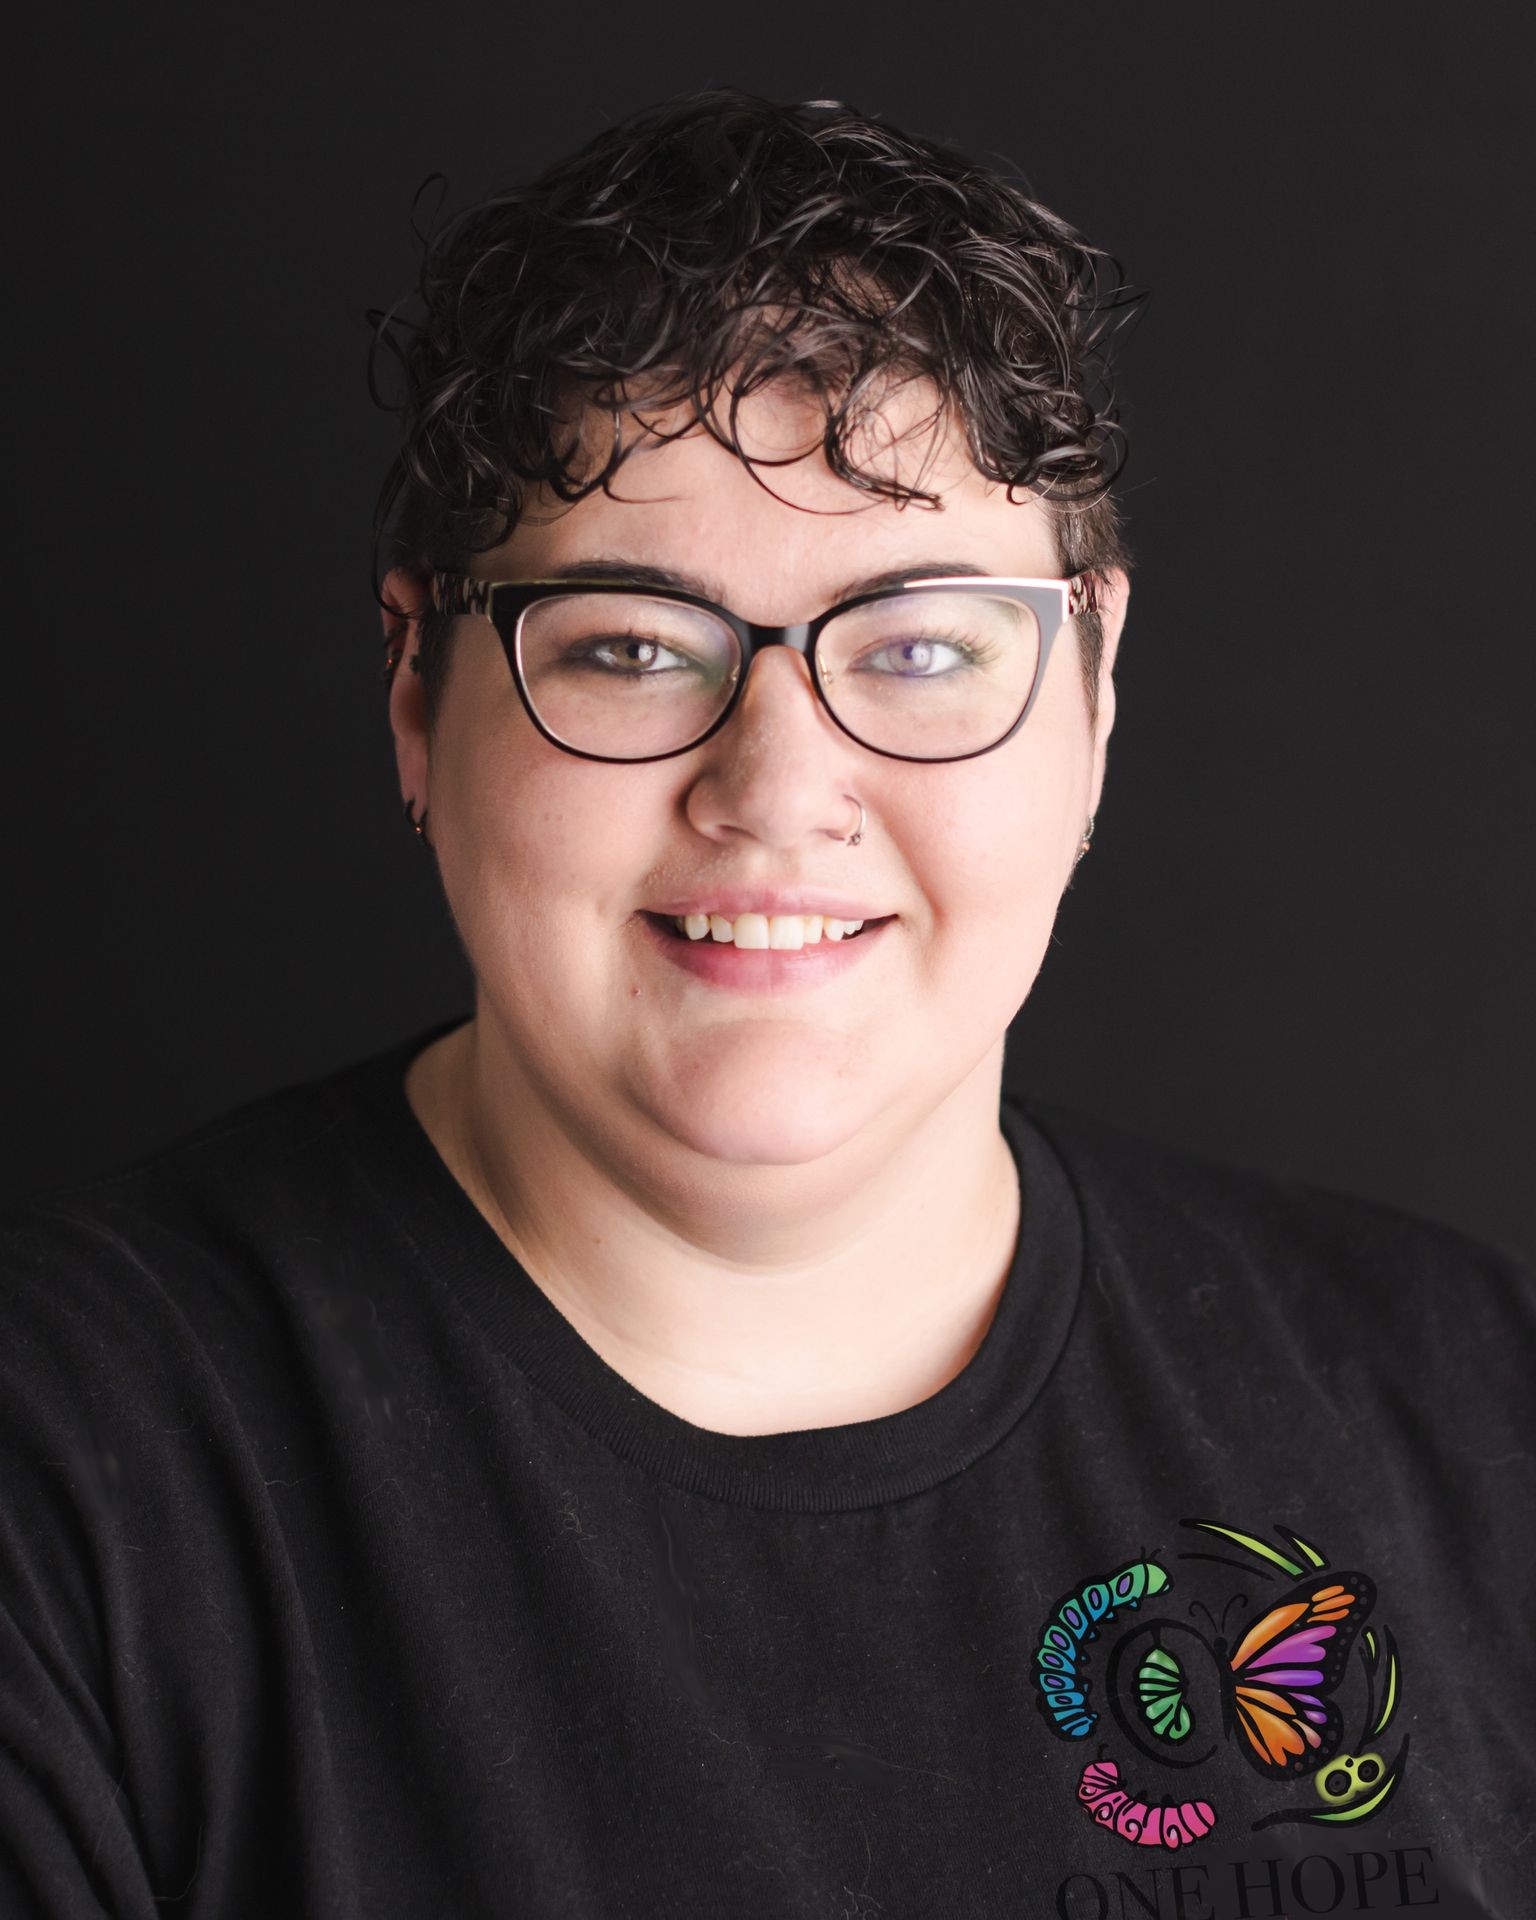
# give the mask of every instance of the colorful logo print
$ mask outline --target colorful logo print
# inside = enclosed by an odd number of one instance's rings
[[[1138,1847],[1175,1849],[1205,1836],[1218,1822],[1217,1796],[1253,1829],[1286,1822],[1350,1828],[1380,1813],[1403,1779],[1409,1743],[1405,1734],[1389,1756],[1387,1737],[1401,1706],[1401,1667],[1393,1635],[1375,1620],[1377,1589],[1366,1574],[1332,1567],[1326,1555],[1299,1535],[1276,1528],[1279,1546],[1253,1532],[1198,1518],[1180,1523],[1200,1543],[1172,1556],[1147,1555],[1078,1585],[1053,1609],[1041,1632],[1033,1663],[1039,1709],[1052,1733],[1069,1745],[1098,1740],[1077,1776],[1077,1798],[1096,1823]],[[1149,1768],[1163,1776],[1160,1790],[1143,1785]]]

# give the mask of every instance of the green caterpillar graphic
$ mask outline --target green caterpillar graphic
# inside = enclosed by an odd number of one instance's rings
[[[1180,1662],[1165,1648],[1158,1643],[1148,1650],[1138,1669],[1137,1688],[1143,1718],[1156,1735],[1174,1744],[1185,1739],[1191,1730],[1192,1721],[1184,1700],[1185,1677]]]

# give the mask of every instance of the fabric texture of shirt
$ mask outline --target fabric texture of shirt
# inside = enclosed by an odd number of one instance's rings
[[[1512,1254],[1396,1209],[1196,1158],[1045,1104],[1005,1100],[1001,1120],[1021,1177],[1020,1237],[994,1319],[973,1358],[939,1393],[894,1415],[838,1427],[742,1437],[700,1429],[637,1392],[562,1317],[454,1180],[405,1100],[405,1066],[454,1021],[227,1114],[125,1169],[7,1207],[0,1226],[0,1916],[132,1920],[652,1920],[748,1915],[771,1920],[1271,1920],[1308,1913],[1536,1916],[1536,1777],[1531,1615],[1536,1299]]]

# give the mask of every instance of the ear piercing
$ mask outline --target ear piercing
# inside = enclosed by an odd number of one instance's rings
[[[419,820],[414,817],[414,797],[409,797],[404,804],[404,817],[414,828],[417,834],[423,838],[428,846],[433,844],[424,831],[429,809],[424,807]]]
[[[386,682],[391,682],[400,662],[408,630],[404,625],[392,630],[388,638],[382,676]],[[412,652],[406,663],[413,673],[420,675],[421,671],[419,652]]]

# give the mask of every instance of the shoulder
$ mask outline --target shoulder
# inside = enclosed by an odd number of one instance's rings
[[[0,1240],[7,1283],[16,1284],[44,1267],[53,1272],[76,1263],[113,1266],[126,1276],[136,1270],[141,1254],[157,1244],[176,1247],[183,1259],[238,1230],[238,1221],[269,1218],[289,1182],[283,1176],[303,1167],[302,1141],[338,1118],[320,1096],[324,1081],[284,1089],[229,1109],[112,1171],[9,1198],[0,1207]]]
[[[230,1107],[150,1152],[104,1174],[9,1199],[0,1205],[0,1303],[11,1337],[0,1360],[0,1375],[31,1374],[36,1384],[52,1365],[81,1382],[98,1375],[121,1394],[140,1372],[136,1392],[186,1369],[202,1349],[219,1348],[223,1363],[236,1367],[248,1342],[288,1317],[294,1295],[340,1280],[358,1264],[350,1255],[360,1224],[379,1220],[378,1174],[367,1130],[388,1073],[410,1051],[406,1043]]]
[[[1012,1101],[1052,1143],[1072,1183],[1084,1217],[1085,1253],[1100,1287],[1152,1310],[1189,1311],[1209,1321],[1260,1315],[1267,1323],[1291,1322],[1305,1339],[1362,1347],[1374,1339],[1400,1353],[1417,1348],[1430,1360],[1462,1359],[1480,1349],[1492,1360],[1517,1352],[1536,1368],[1536,1288],[1529,1263],[1514,1249],[1404,1208],[1309,1181],[1285,1171],[1248,1168],[1188,1151],[1048,1102]]]
[[[0,1210],[0,1306],[9,1332],[0,1355],[0,1389],[8,1418],[21,1424],[42,1454],[59,1453],[42,1442],[79,1426],[124,1433],[154,1421],[173,1428],[190,1382],[213,1384],[221,1357],[249,1350],[260,1327],[272,1320],[270,1249],[300,1205],[281,1163],[299,1133],[306,1106],[284,1093],[223,1114],[113,1172],[11,1199]]]
[[[21,1255],[94,1246],[127,1251],[124,1239],[137,1233],[181,1235],[181,1244],[239,1234],[242,1221],[251,1232],[281,1235],[289,1219],[304,1219],[338,1199],[338,1170],[364,1171],[370,1157],[360,1143],[378,1144],[380,1117],[396,1107],[406,1112],[401,1080],[414,1053],[454,1023],[436,1025],[374,1052],[229,1106],[160,1145],[97,1176],[0,1199],[0,1244]]]
[[[63,1580],[74,1580],[78,1549],[104,1564],[141,1551],[152,1521],[169,1543],[195,1514],[201,1540],[216,1523],[230,1536],[263,1506],[266,1486],[294,1483],[324,1457],[330,1417],[368,1416],[396,1390],[376,1327],[386,1288],[409,1286],[375,1137],[382,1089],[407,1049],[402,1046],[232,1107],[114,1172],[7,1201],[0,1209],[0,1454],[8,1463],[7,1499],[17,1520],[8,1544],[0,1527],[0,1590],[13,1590],[19,1576],[5,1559],[13,1547],[37,1571],[41,1555]]]
[[[317,1425],[313,1342],[305,1337],[336,1261],[346,1190],[344,1139],[352,1110],[328,1075],[232,1107],[115,1171],[7,1200],[0,1210],[0,1457],[6,1464],[4,1519],[0,1526],[0,1658],[37,1681],[32,1720],[58,1741],[68,1711],[43,1676],[67,1671],[99,1726],[119,1711],[160,1739],[160,1707],[177,1694],[184,1704],[234,1645],[257,1646],[282,1538],[270,1490],[317,1481],[326,1456]]]

